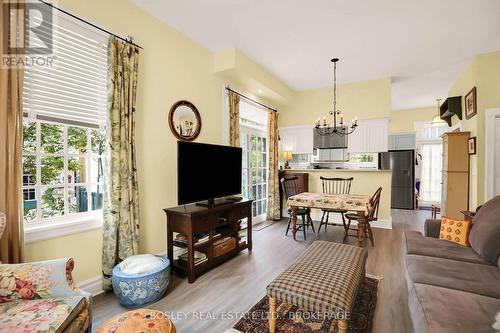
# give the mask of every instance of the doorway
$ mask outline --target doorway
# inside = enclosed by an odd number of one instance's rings
[[[486,130],[485,135],[486,171],[485,187],[486,193],[486,201],[500,194],[500,109],[486,109],[485,126]]]
[[[241,101],[240,104],[240,144],[243,150],[242,171],[242,196],[247,199],[252,199],[252,215],[254,223],[265,221],[267,212],[268,188],[268,144],[267,121],[267,111],[263,110],[255,105]]]

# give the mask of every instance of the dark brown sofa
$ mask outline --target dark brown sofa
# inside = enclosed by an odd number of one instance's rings
[[[416,231],[405,232],[403,236],[403,247],[406,279],[409,291],[409,308],[415,332],[497,332],[492,327],[496,315],[500,310],[500,196],[497,196],[483,205],[476,215],[469,236],[471,248],[443,240],[438,240],[441,220],[426,220],[425,225],[425,236]]]

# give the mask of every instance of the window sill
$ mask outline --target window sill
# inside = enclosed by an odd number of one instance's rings
[[[34,225],[25,227],[25,243],[31,243],[79,233],[102,228],[103,220],[100,212],[97,214],[91,214],[84,216],[72,216],[60,219],[56,221],[47,223],[44,225]]]

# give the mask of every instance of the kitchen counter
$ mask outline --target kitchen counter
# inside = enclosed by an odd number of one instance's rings
[[[373,172],[388,173],[392,172],[391,170],[387,170],[369,169],[285,169],[282,171],[299,172]]]

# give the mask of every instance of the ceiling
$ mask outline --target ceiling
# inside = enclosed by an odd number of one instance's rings
[[[291,0],[131,0],[136,4],[214,52],[233,47],[237,48],[268,70],[294,90],[312,89],[330,85],[332,79],[330,59],[335,56],[341,59],[338,69],[338,81],[344,83],[367,80],[390,76],[393,80],[393,110],[434,105],[436,97],[445,97],[450,86],[476,54],[500,50],[500,0]]]

